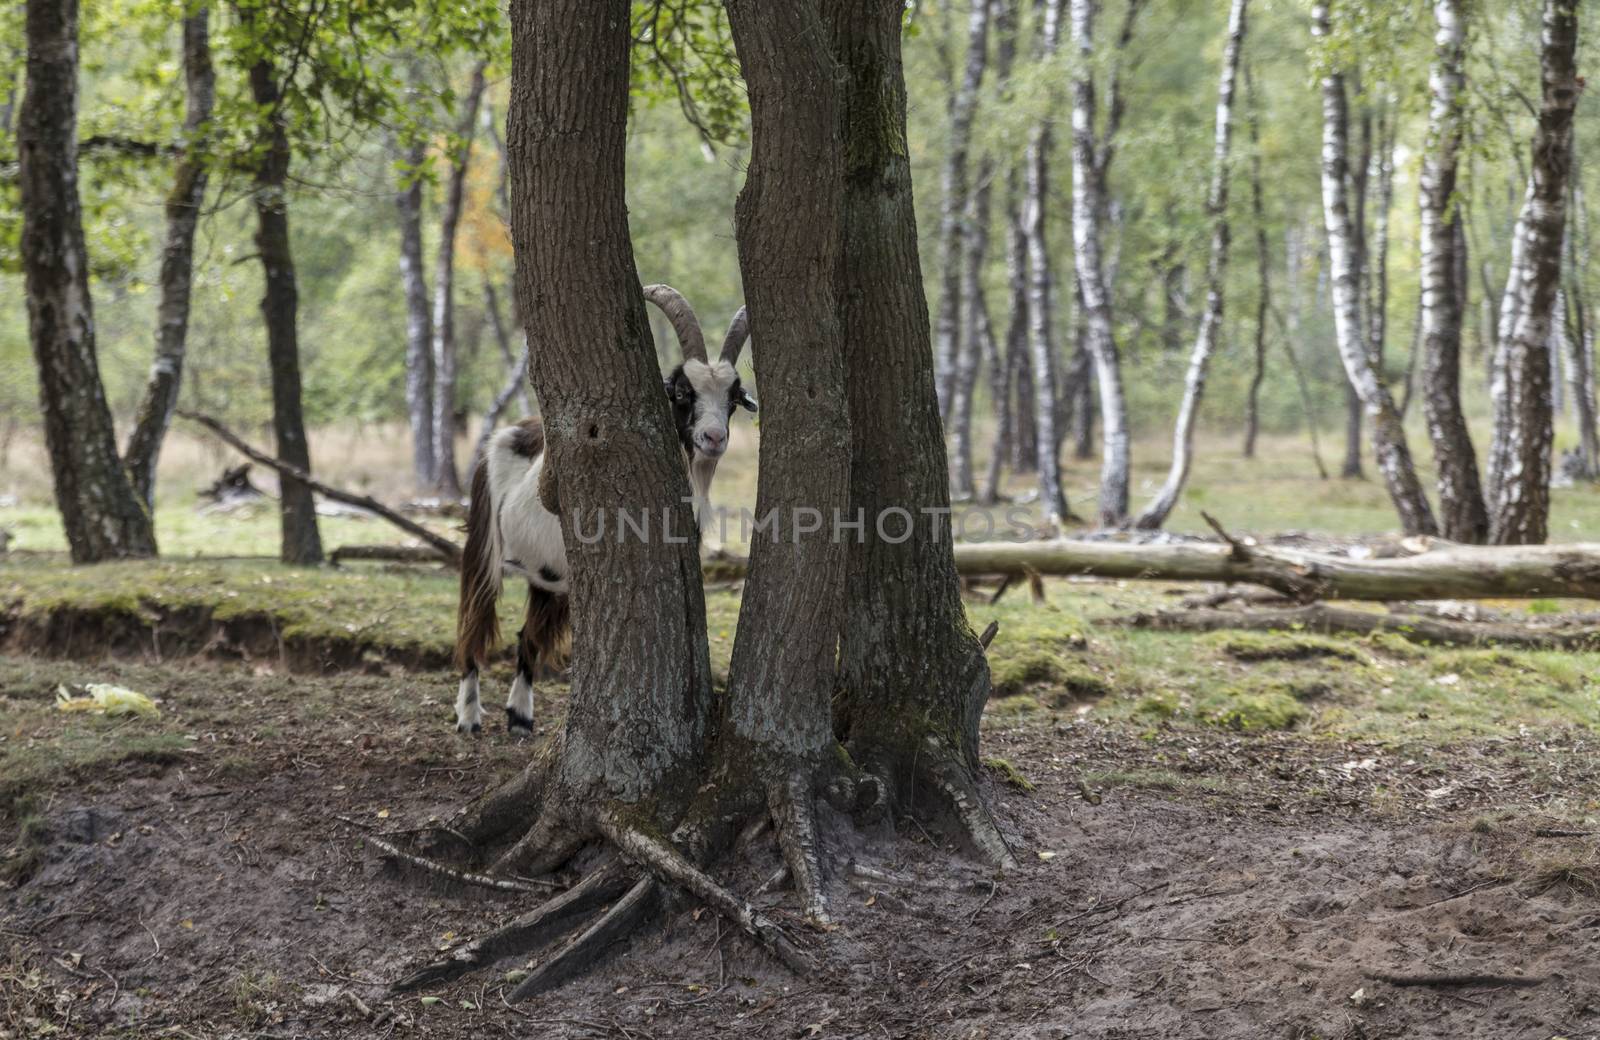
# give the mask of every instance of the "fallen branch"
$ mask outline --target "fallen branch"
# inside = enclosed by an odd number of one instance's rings
[[[461,548],[453,542],[392,510],[370,497],[341,490],[317,481],[300,468],[254,449],[215,419],[199,413],[179,411],[178,416],[201,425],[230,446],[256,463],[270,467],[281,474],[306,485],[326,498],[369,511],[425,542],[458,569],[461,562]]]
[[[1322,634],[1345,633],[1369,635],[1375,632],[1391,633],[1415,644],[1443,646],[1497,646],[1518,649],[1576,651],[1600,649],[1600,630],[1588,629],[1573,631],[1546,630],[1503,624],[1453,622],[1430,618],[1397,616],[1319,604],[1272,610],[1238,611],[1199,609],[1148,612],[1101,620],[1097,624],[1165,631],[1202,632],[1229,630],[1273,631],[1296,630]]]
[[[424,857],[403,850],[389,842],[370,834],[365,834],[364,840],[386,856],[422,870],[461,884],[504,892],[546,894],[553,889],[559,889],[559,885],[546,881],[524,882],[463,871]],[[360,826],[358,822],[339,815],[342,822]]]
[[[1370,971],[1365,973],[1367,978],[1401,987],[1439,987],[1444,988],[1467,987],[1532,987],[1546,982],[1547,976],[1533,976],[1482,974],[1404,974]]]

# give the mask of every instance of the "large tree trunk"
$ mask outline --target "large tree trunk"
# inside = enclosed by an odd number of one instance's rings
[[[1254,324],[1254,364],[1247,395],[1243,457],[1254,458],[1260,423],[1259,412],[1259,395],[1265,377],[1267,354],[1266,322],[1271,308],[1269,239],[1265,215],[1259,128],[1259,106],[1251,67],[1246,65],[1245,74],[1250,145],[1251,210],[1254,225],[1257,266],[1257,302]]]
[[[401,175],[401,186],[395,197],[401,230],[399,265],[406,306],[406,400],[413,452],[413,480],[418,489],[434,489],[438,471],[434,454],[433,401],[432,320],[424,270],[423,223],[423,180],[420,169],[426,158],[425,143],[417,139],[406,150],[405,161],[407,168]]]
[[[555,771],[542,808],[560,830],[579,830],[607,805],[647,803],[666,822],[686,805],[705,748],[710,706],[708,644],[689,486],[664,395],[632,251],[624,189],[630,34],[627,0],[520,0],[512,5],[513,81],[508,131],[518,301],[534,350],[531,371],[547,435],[541,497],[560,518],[568,557],[573,645],[570,700]],[[614,528],[623,510],[667,525],[652,538],[592,538],[596,522]]]
[[[435,270],[432,353],[434,381],[432,390],[435,488],[442,498],[460,498],[462,493],[455,457],[456,423],[455,413],[456,359],[454,307],[454,266],[456,238],[463,207],[464,188],[477,124],[478,110],[486,86],[485,73],[486,63],[480,61],[473,69],[470,86],[462,104],[462,112],[449,162],[449,173],[440,215],[440,237]]]
[[[1041,120],[1030,133],[1024,158],[1025,186],[1022,215],[1028,259],[1028,327],[1032,377],[1036,469],[1039,507],[1050,521],[1058,524],[1071,516],[1062,485],[1059,455],[1058,359],[1053,306],[1054,279],[1046,234],[1046,210],[1049,197],[1049,159],[1053,137],[1048,120]],[[1041,59],[1048,63],[1058,48],[1062,0],[1047,0],[1041,43]]]
[[[961,290],[965,229],[962,218],[969,203],[968,153],[973,119],[986,66],[990,0],[970,0],[964,73],[949,102],[950,132],[942,175],[938,254],[940,277],[940,299],[936,328],[937,385],[942,418],[948,418],[962,343]]]
[[[1377,463],[1407,534],[1432,534],[1437,531],[1429,504],[1415,471],[1400,418],[1386,386],[1378,377],[1368,350],[1368,341],[1360,320],[1358,258],[1348,202],[1348,110],[1343,73],[1330,69],[1322,76],[1323,118],[1322,194],[1331,264],[1336,336],[1347,377],[1357,390],[1372,422]],[[1313,9],[1313,34],[1321,39],[1329,35],[1328,4],[1319,1]]]
[[[1006,864],[1013,859],[976,793],[978,720],[990,688],[985,654],[965,619],[948,526],[937,511],[948,508],[948,483],[917,247],[900,46],[902,5],[896,0],[823,0],[837,60],[844,70],[845,248],[839,292],[852,437],[850,516],[866,520],[862,542],[851,542],[846,609],[841,619],[836,727],[858,763],[885,780],[893,804],[905,806],[918,786],[938,793],[985,859]]]
[[[1122,107],[1116,74],[1111,76],[1107,119],[1102,133],[1096,133],[1096,93],[1094,81],[1094,23],[1100,0],[1070,0],[1071,38],[1078,52],[1072,80],[1073,231],[1076,279],[1087,329],[1087,344],[1094,363],[1099,393],[1103,454],[1098,519],[1103,526],[1118,526],[1126,519],[1129,497],[1130,435],[1120,362],[1111,322],[1111,304],[1102,253],[1103,225],[1107,209],[1107,175]],[[1122,31],[1115,44],[1118,53],[1127,46],[1140,2],[1130,0]]]
[[[1160,529],[1176,504],[1192,467],[1195,431],[1209,363],[1219,338],[1224,315],[1226,270],[1231,234],[1227,211],[1234,100],[1239,58],[1245,36],[1247,0],[1232,0],[1216,110],[1212,177],[1207,196],[1207,211],[1213,225],[1207,271],[1207,301],[1188,367],[1185,391],[1174,429],[1173,457],[1167,480],[1135,522],[1135,526],[1146,529]]]
[[[1517,301],[1514,315],[1503,310],[1492,391],[1495,408],[1495,428],[1489,463],[1490,539],[1497,544],[1539,543],[1547,538],[1552,429],[1549,339],[1554,300],[1559,289],[1567,181],[1571,163],[1572,119],[1580,89],[1576,76],[1577,0],[1545,0],[1541,50],[1542,104],[1531,148],[1531,175],[1513,239],[1513,262],[1508,276],[1507,299]]]
[[[297,289],[287,209],[287,176],[291,155],[277,74],[269,58],[261,58],[248,69],[253,100],[267,118],[264,144],[255,173],[256,242],[265,284],[261,307],[267,334],[277,458],[310,474],[312,470],[304,423],[297,329]],[[308,565],[321,564],[323,555],[312,490],[300,481],[284,475],[280,495],[281,558],[285,563]]]
[[[728,682],[726,736],[719,747],[726,769],[757,781],[725,797],[750,800],[756,812],[772,811],[785,857],[809,918],[826,920],[813,818],[813,793],[836,761],[830,701],[834,692],[849,543],[831,527],[849,503],[851,439],[836,273],[841,261],[844,186],[836,67],[814,2],[776,5],[749,0],[732,0],[727,9],[751,105],[752,148],[746,182],[737,202],[735,220],[742,278],[752,322],[753,360],[764,390],[757,515],[779,514],[778,530],[752,544],[750,577],[744,588]]]
[[[138,498],[118,458],[113,426],[98,368],[88,262],[77,183],[78,0],[29,0],[26,11],[27,68],[18,139],[23,258],[30,337],[39,375],[40,396],[56,498],[74,563],[156,555],[156,545],[150,514]]]
[[[1421,317],[1424,357],[1423,376],[1424,409],[1438,473],[1440,525],[1443,536],[1464,543],[1483,543],[1489,528],[1474,447],[1460,401],[1460,358],[1465,284],[1458,279],[1462,259],[1457,255],[1462,239],[1458,231],[1458,158],[1463,130],[1460,107],[1463,103],[1466,28],[1461,0],[1435,0],[1435,55],[1430,74],[1429,146],[1424,155],[1421,177]]]
[[[209,42],[209,10],[201,7],[183,19],[183,62],[186,84],[185,151],[175,167],[174,182],[166,201],[167,232],[159,278],[160,296],[155,357],[125,454],[125,464],[136,493],[153,512],[155,477],[161,447],[179,396],[189,320],[194,238],[206,190],[207,174],[204,137],[215,99],[215,78]]]

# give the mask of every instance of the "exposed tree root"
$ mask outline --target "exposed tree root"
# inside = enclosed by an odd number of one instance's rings
[[[614,899],[629,886],[628,877],[614,864],[598,869],[577,885],[499,928],[453,950],[446,956],[421,968],[394,984],[394,989],[404,991],[451,980],[472,970],[490,965],[503,958],[527,954],[578,926],[580,916]]]
[[[800,774],[791,774],[783,783],[772,785],[768,792],[768,807],[775,825],[777,840],[807,918],[820,927],[826,927],[831,923],[827,912],[826,899],[822,889],[822,873],[815,824],[814,801],[810,785]]]
[[[363,839],[385,856],[429,873],[461,884],[512,893],[544,893],[557,885],[548,881],[536,881],[530,882],[486,875],[460,870],[416,854],[408,852],[389,842],[369,834]]]
[[[539,815],[536,822],[494,865],[494,872],[508,874],[524,873],[536,876],[555,871],[585,844],[587,836],[570,826],[556,814],[546,812]]]
[[[807,975],[814,967],[811,958],[792,942],[782,928],[718,883],[690,861],[670,843],[648,835],[621,822],[613,814],[601,813],[597,822],[602,833],[627,859],[648,870],[657,877],[690,893],[732,922],[797,974]]]
[[[652,878],[646,877],[635,882],[625,895],[568,945],[539,964],[507,997],[513,1004],[547,991],[573,978],[591,966],[612,946],[625,938],[656,911],[660,902],[660,885]]]
[[[1018,864],[996,821],[966,768],[933,737],[928,737],[925,761],[918,764],[921,777],[938,791],[971,849],[987,864],[1002,869],[1015,869]]]

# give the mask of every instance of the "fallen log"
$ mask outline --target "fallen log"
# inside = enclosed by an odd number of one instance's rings
[[[1240,611],[1197,609],[1146,612],[1099,620],[1096,624],[1163,631],[1204,632],[1227,630],[1273,631],[1299,631],[1320,634],[1357,634],[1388,633],[1420,645],[1477,647],[1489,646],[1513,649],[1575,651],[1600,650],[1600,629],[1559,630],[1499,623],[1456,622],[1429,617],[1383,614],[1320,603],[1292,608]]]
[[[362,545],[348,545],[336,548],[329,555],[330,564],[337,567],[344,562],[353,560],[423,564],[450,563],[434,546]]]
[[[318,481],[300,468],[255,449],[210,416],[187,411],[178,411],[179,417],[199,424],[230,446],[256,463],[266,466],[303,483],[326,498],[369,511],[426,543],[443,558],[459,569],[461,561],[461,548],[450,540],[405,517],[372,498],[339,489]]]

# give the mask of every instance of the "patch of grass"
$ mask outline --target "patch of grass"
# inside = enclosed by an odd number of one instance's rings
[[[1202,720],[1217,726],[1246,732],[1293,729],[1308,716],[1307,709],[1293,696],[1281,689],[1267,689],[1251,692],[1247,688],[1225,687],[1202,699],[1196,706],[1196,712]]]
[[[1037,788],[1014,764],[1007,759],[1000,757],[989,757],[983,759],[983,765],[996,774],[1006,784],[1016,789],[1026,792],[1032,792]]]

